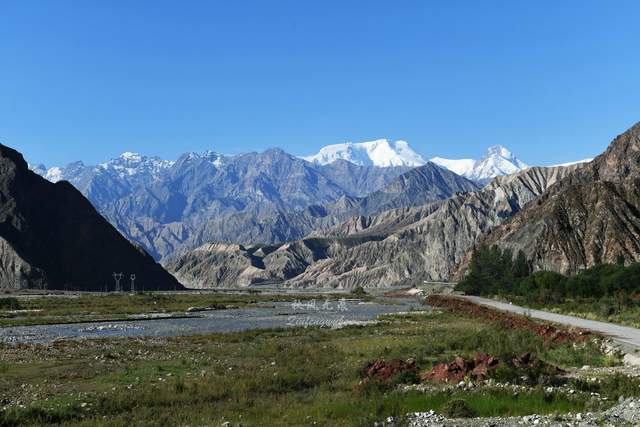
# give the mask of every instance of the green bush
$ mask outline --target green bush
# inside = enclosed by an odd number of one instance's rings
[[[531,268],[523,252],[519,251],[515,259],[510,249],[502,249],[496,246],[491,247],[481,247],[474,250],[469,268],[469,272],[465,278],[456,286],[456,290],[464,292],[468,294],[485,295],[511,293],[519,281],[530,274]]]
[[[444,405],[442,410],[442,414],[450,418],[472,418],[477,416],[476,412],[470,407],[464,399],[454,399],[449,401]]]
[[[625,267],[622,263],[597,265],[569,277],[550,271],[541,271],[531,274],[531,267],[521,250],[515,258],[510,250],[495,246],[478,248],[473,252],[468,273],[455,289],[473,295],[507,295],[522,296],[526,304],[562,304],[568,299],[597,299],[600,303],[597,312],[604,316],[608,316],[620,313],[626,308],[636,305],[640,297],[640,263],[635,263]]]
[[[564,302],[564,297],[566,294],[567,278],[561,274],[549,271],[539,271],[525,278],[518,284],[516,293],[523,295],[528,299],[547,304],[555,304]]]
[[[351,292],[351,294],[358,296],[362,296],[366,295],[366,292],[362,286],[356,286]]]
[[[617,399],[621,396],[630,397],[636,397],[640,396],[640,378],[628,376],[619,373],[598,379],[598,381],[589,381],[582,379],[577,379],[572,382],[572,387],[580,391],[591,393],[598,393],[602,396],[613,400]]]
[[[4,298],[0,298],[0,309],[13,310],[17,310],[21,308],[21,306],[17,298],[11,297],[6,297]]]

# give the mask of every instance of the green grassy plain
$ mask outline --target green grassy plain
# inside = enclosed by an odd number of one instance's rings
[[[582,412],[591,407],[589,392],[545,394],[542,383],[517,396],[510,390],[482,387],[468,391],[435,388],[429,391],[397,392],[396,383],[361,385],[361,372],[365,363],[375,359],[414,358],[421,370],[428,370],[434,363],[451,360],[454,355],[470,356],[479,350],[502,357],[531,351],[545,361],[569,367],[606,366],[615,362],[591,344],[546,347],[540,339],[528,333],[512,331],[445,312],[429,312],[404,315],[386,315],[378,325],[352,326],[340,330],[310,329],[260,330],[238,333],[169,338],[119,339],[58,342],[50,345],[26,346],[1,345],[0,353],[0,407],[7,406],[0,414],[0,426],[53,424],[93,426],[159,425],[218,425],[228,421],[230,425],[257,426],[301,426],[305,425],[368,426],[389,416],[400,416],[411,411],[441,410],[450,400],[461,398],[480,416]]]

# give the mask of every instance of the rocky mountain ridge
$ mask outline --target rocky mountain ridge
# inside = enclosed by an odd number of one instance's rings
[[[640,150],[640,122],[614,139],[604,153],[561,181],[532,205],[484,237],[480,243],[489,245],[496,244],[500,246],[523,251],[536,270],[551,270],[568,274],[603,263],[640,261]],[[464,271],[467,258],[460,265],[458,276]]]

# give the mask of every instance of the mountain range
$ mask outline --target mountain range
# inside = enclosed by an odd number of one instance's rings
[[[203,153],[186,153],[173,162],[128,153],[108,162],[95,166],[86,166],[79,162],[73,163],[62,169],[57,168],[31,167],[35,171],[54,179],[68,180],[86,196],[102,214],[128,238],[140,244],[158,260],[210,240],[275,242],[300,238],[315,227],[315,209],[307,210],[313,206],[327,206],[344,198],[346,207],[357,199],[383,187],[410,168],[401,166],[384,168],[369,166],[360,166],[344,161],[336,161],[329,165],[316,165],[288,154],[279,149],[271,149],[261,153],[251,153],[235,156],[223,156],[211,151]],[[311,219],[305,219],[306,209]]]
[[[543,168],[527,166],[502,147],[492,147],[480,161],[436,158],[426,162],[404,143],[383,141],[337,145],[305,160],[278,149],[227,157],[210,151],[201,154],[187,153],[174,162],[127,153],[117,159],[93,167],[78,162],[61,169],[30,168],[52,180],[69,179],[123,235],[147,248],[182,284],[197,288],[243,286],[275,282],[291,287],[320,287],[387,286],[426,280],[449,280],[463,275],[471,254],[478,245],[496,245],[524,252],[535,271],[545,269],[568,273],[605,262],[630,262],[640,260],[640,123],[613,140],[605,152],[592,161]],[[3,196],[8,200],[34,199],[38,205],[50,199],[61,206],[57,191],[69,192],[82,218],[89,218],[88,203],[67,182],[50,183],[27,171],[27,165],[6,147],[6,155],[20,172],[16,181],[8,172]],[[31,225],[17,226],[17,230],[41,230],[10,241],[15,232],[5,234],[4,268],[6,272],[21,264],[23,243],[33,252],[34,244],[46,230]],[[4,224],[19,224],[24,217],[36,224],[46,221],[34,213],[33,205],[12,211],[9,203]],[[60,212],[43,209],[43,216],[52,218],[50,224],[69,226]],[[81,234],[69,230],[76,240],[85,241],[95,237],[79,218]],[[57,237],[46,245],[69,244],[75,257],[85,243],[70,243]],[[40,270],[56,271],[50,264],[46,269],[19,270],[37,284]],[[388,163],[380,163],[379,149],[396,153]],[[67,266],[69,255],[55,261]],[[497,175],[489,184],[483,182],[489,174]],[[104,219],[97,229],[106,229]],[[469,179],[450,170],[476,178]]]
[[[581,165],[567,167],[545,168],[531,168],[517,174],[497,179],[489,186],[474,192],[458,194],[444,200],[428,203],[417,207],[393,209],[374,215],[355,216],[325,231],[318,231],[301,240],[277,245],[251,245],[207,244],[168,263],[167,268],[188,287],[244,286],[266,282],[282,282],[291,287],[381,287],[424,280],[447,280],[480,236],[508,218]]]
[[[326,147],[307,160],[290,155],[279,149],[226,157],[212,151],[184,154],[174,162],[127,152],[117,158],[95,166],[87,166],[80,162],[48,169],[42,165],[30,166],[32,170],[53,182],[67,180],[80,190],[109,221],[127,238],[141,245],[156,259],[165,260],[213,240],[244,244],[259,242],[269,244],[300,239],[312,232],[330,227],[354,215],[368,215],[392,208],[417,206],[431,201],[445,199],[456,193],[477,190],[477,184],[423,159],[403,141],[378,140],[359,144],[342,144]],[[487,157],[485,161],[490,163],[496,159]]]
[[[335,162],[363,167],[394,168],[405,170],[424,165],[430,161],[480,184],[485,184],[495,177],[511,174],[529,167],[503,146],[497,145],[489,148],[481,159],[448,159],[437,157],[427,160],[410,147],[406,141],[392,141],[381,139],[367,142],[336,144],[323,147],[317,154],[299,157],[319,167],[330,165]],[[116,158],[95,166],[87,166],[81,161],[71,163],[64,167],[57,166],[49,168],[42,164],[29,165],[30,169],[51,181],[67,180],[76,183],[93,174],[109,174],[133,183],[154,181],[177,162],[156,157],[149,157],[130,152],[126,152]],[[223,156],[210,150],[201,154],[192,152],[185,154],[179,158],[203,158],[218,167],[223,167],[225,161],[235,156]],[[372,190],[366,187],[353,187],[349,190],[362,196]]]
[[[374,215],[355,216],[327,230],[320,230],[301,240],[277,245],[237,245],[205,244],[166,265],[179,280],[191,287],[242,286],[267,282],[281,282],[290,287],[373,287],[416,283],[421,280],[449,280],[462,277],[474,248],[483,245],[496,245],[517,252],[522,251],[534,270],[548,270],[569,274],[603,263],[640,261],[640,123],[614,139],[605,152],[590,162],[544,168],[529,168],[515,174],[497,178],[480,190],[456,195],[444,200],[428,203],[418,207],[393,209]]]

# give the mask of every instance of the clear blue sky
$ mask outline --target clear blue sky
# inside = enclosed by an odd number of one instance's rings
[[[488,145],[504,144],[529,164],[550,164],[592,156],[602,151],[613,137],[640,119],[640,1],[625,1],[397,1],[178,1],[4,0],[0,2],[0,141],[23,152],[28,160],[57,166],[77,159],[93,164],[129,150],[173,159],[183,152],[209,149],[228,154],[260,150],[277,145],[294,154],[309,154],[326,144],[382,138],[405,139],[425,156],[472,157],[481,155]]]

